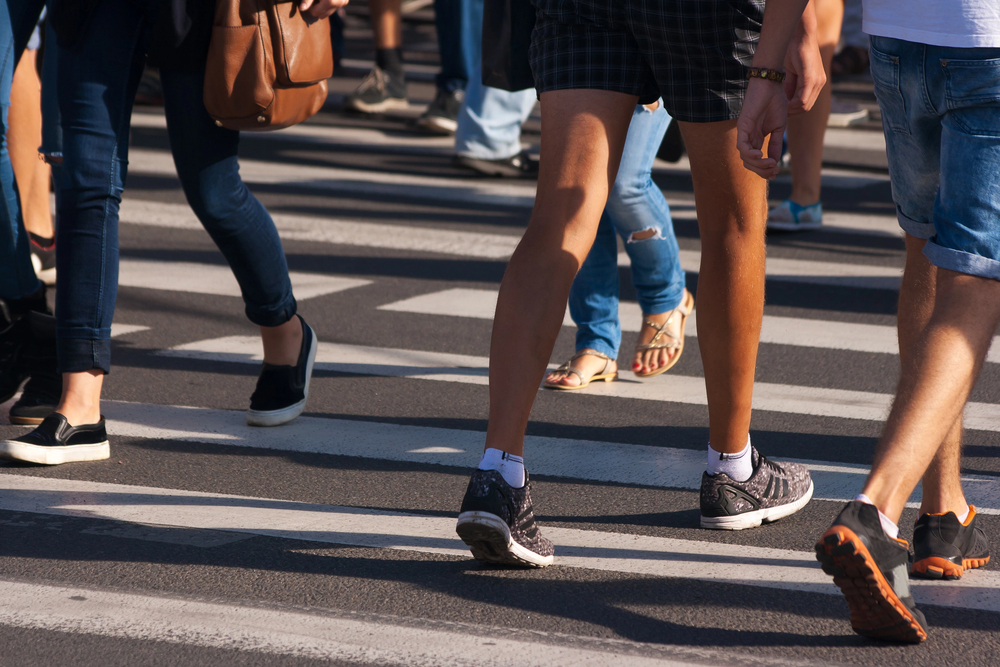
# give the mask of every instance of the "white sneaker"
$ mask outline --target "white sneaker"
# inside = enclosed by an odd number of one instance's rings
[[[790,200],[786,200],[769,211],[767,219],[767,230],[798,231],[819,229],[822,225],[822,203],[818,202],[810,206],[802,206]]]

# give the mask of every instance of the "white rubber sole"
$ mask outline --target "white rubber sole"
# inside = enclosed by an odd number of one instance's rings
[[[310,328],[312,335],[312,344],[307,355],[306,377],[304,391],[304,398],[299,402],[278,410],[266,411],[247,410],[246,416],[247,424],[251,426],[267,427],[283,425],[297,418],[304,410],[308,397],[312,373],[318,346],[318,340],[314,331]]]
[[[381,113],[393,110],[404,110],[410,107],[408,100],[395,98],[388,98],[380,102],[373,104],[364,103],[358,100],[352,100],[344,104],[346,109],[364,113]]]
[[[38,279],[46,285],[51,286],[55,285],[56,279],[56,268],[42,269],[40,260],[36,255],[32,254],[31,259],[34,270]]]
[[[527,549],[513,540],[509,528],[501,518],[488,512],[471,511],[461,513],[458,518],[456,530],[459,536],[469,547],[477,561],[493,564],[540,568],[551,565],[554,560],[553,556],[542,556]]]
[[[40,446],[12,440],[0,442],[0,459],[5,459],[47,465],[55,465],[67,463],[103,460],[110,458],[110,448],[108,440],[100,443],[89,444],[58,446]]]
[[[428,116],[426,117],[421,117],[418,121],[419,126],[431,131],[443,134],[454,134],[457,130],[457,121],[448,118],[437,116]]]
[[[803,508],[809,501],[813,495],[814,485],[810,479],[810,487],[804,496],[792,503],[745,513],[734,516],[712,517],[702,516],[700,524],[702,528],[720,530],[742,530],[757,527],[764,523],[770,523],[793,514]]]

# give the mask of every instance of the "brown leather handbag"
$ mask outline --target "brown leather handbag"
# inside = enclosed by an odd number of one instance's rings
[[[205,72],[204,103],[216,125],[240,131],[266,131],[284,128],[304,121],[320,110],[327,98],[327,79],[333,74],[333,55],[328,19],[317,20],[299,11],[297,2],[280,0],[218,0]]]

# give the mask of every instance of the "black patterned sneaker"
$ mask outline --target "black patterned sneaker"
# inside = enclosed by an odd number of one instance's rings
[[[450,91],[439,89],[435,99],[429,106],[426,112],[420,116],[417,122],[419,126],[431,132],[442,134],[454,134],[457,129],[457,119],[465,94],[461,89]]]
[[[408,108],[409,104],[406,97],[406,85],[405,80],[394,75],[390,72],[375,66],[362,82],[357,89],[346,97],[343,104],[345,109],[366,113],[380,113],[391,110]]]
[[[295,366],[263,364],[247,415],[247,424],[254,426],[277,426],[291,421],[302,413],[306,404],[318,344],[314,333],[301,316],[296,315],[301,321],[303,335],[299,357]]]
[[[72,462],[93,461],[110,458],[110,450],[103,415],[98,423],[72,427],[62,414],[54,413],[43,420],[37,428],[21,437],[0,442],[0,459],[6,459],[48,465],[54,465]]]
[[[913,577],[952,580],[961,578],[965,570],[985,566],[990,560],[989,545],[985,532],[978,526],[976,508],[970,505],[969,514],[964,524],[960,522],[954,512],[921,515],[916,523],[913,540],[914,557],[910,572]]]
[[[20,399],[10,408],[9,419],[12,424],[27,425],[39,424],[54,411],[61,397],[62,387],[62,376],[57,370],[55,322],[54,316],[36,312],[29,312],[26,317],[29,332],[28,343],[22,353],[21,364],[30,378],[24,386]]]
[[[542,537],[534,519],[527,472],[523,488],[512,488],[497,471],[476,470],[471,479],[462,503],[456,529],[459,536],[470,547],[473,557],[482,563],[513,566],[544,567],[552,564],[554,551],[552,542]]]
[[[917,609],[909,590],[908,577],[909,549],[905,540],[891,538],[883,532],[876,506],[859,501],[849,502],[815,546],[818,561],[822,564],[823,571],[834,577],[834,582],[844,594],[851,612],[850,622],[855,632],[865,637],[898,642],[917,643],[927,638],[927,623],[922,613]]]
[[[753,473],[746,482],[737,482],[722,472],[715,475],[703,474],[700,493],[701,527],[710,529],[731,530],[743,530],[779,520],[796,512],[806,505],[811,498],[814,488],[810,473],[803,465],[792,463],[775,463],[760,454],[755,447],[751,447]]]

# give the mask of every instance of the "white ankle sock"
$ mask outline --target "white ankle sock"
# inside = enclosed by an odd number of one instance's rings
[[[741,452],[735,454],[721,453],[714,450],[709,442],[707,470],[708,474],[713,475],[724,473],[734,480],[740,482],[745,482],[752,476],[753,471],[750,439],[748,435],[747,444]]]
[[[522,457],[513,455],[494,448],[486,448],[478,467],[481,470],[491,470],[498,471],[509,485],[515,488],[523,488],[525,481],[525,472]]]
[[[898,526],[879,510],[878,513],[881,526],[886,535],[894,539],[898,539],[899,530]],[[868,496],[864,494],[860,494],[856,496],[855,500],[871,505],[875,505]]]
[[[957,515],[958,520],[964,525],[970,513],[971,508],[967,505],[965,512],[961,515]]]

